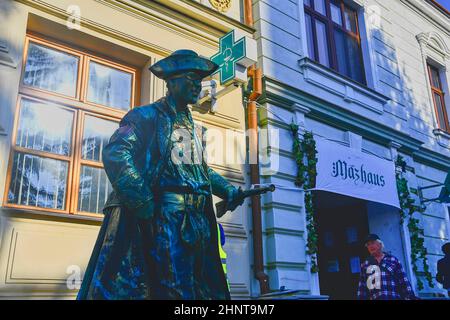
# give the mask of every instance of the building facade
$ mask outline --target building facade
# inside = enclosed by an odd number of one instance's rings
[[[253,37],[254,30],[243,23],[244,6],[242,1],[186,1],[111,1],[107,0],[33,1],[0,0],[0,7],[0,212],[0,298],[75,298],[102,221],[102,206],[111,188],[102,168],[101,151],[123,115],[132,107],[151,103],[165,94],[165,84],[150,73],[148,67],[158,60],[181,48],[191,49],[208,58],[218,51],[218,39],[231,30],[240,36]],[[228,254],[228,275],[233,298],[249,298],[252,294],[253,276],[251,270],[251,242],[248,206],[243,206],[231,215],[226,215],[220,220],[227,236],[225,248]],[[227,141],[238,155],[245,155],[245,115],[242,92],[238,88],[217,100],[214,115],[200,106],[193,109],[194,121],[218,132],[232,132],[233,140]],[[245,165],[241,163],[228,164],[223,161],[225,150],[216,150],[216,158],[210,165],[237,186],[247,185]]]
[[[407,223],[401,223],[395,184],[396,160],[399,154],[406,160],[405,172],[411,192],[443,182],[450,167],[450,126],[448,121],[450,62],[450,14],[429,0],[253,0],[253,27],[246,25],[245,1],[183,0],[74,0],[68,1],[0,0],[0,298],[54,298],[71,299],[75,297],[102,221],[101,207],[111,188],[102,169],[101,150],[123,115],[132,107],[151,103],[165,94],[165,85],[148,71],[150,65],[180,48],[192,49],[209,58],[218,51],[220,37],[233,29],[237,37],[246,36],[258,42],[258,65],[263,71],[263,93],[258,100],[260,139],[260,181],[278,185],[276,192],[262,196],[263,259],[271,290],[292,289],[299,295],[354,299],[361,260],[365,253],[361,242],[367,233],[376,233],[383,239],[386,249],[400,259],[418,295],[426,297],[445,293],[435,280],[437,260],[442,257],[441,245],[450,240],[449,208],[443,203],[427,202],[425,212],[413,214],[422,229],[433,286],[429,286],[419,258],[418,271],[413,269],[411,233]],[[216,133],[211,166],[238,186],[250,187],[246,139],[246,90],[234,89],[217,99],[214,113],[208,112],[208,104],[193,108],[194,120]],[[232,298],[257,298],[263,293],[254,273],[252,218],[249,202],[219,220],[225,228],[228,276]],[[304,190],[295,185],[298,171],[293,150],[292,122],[299,126],[300,133],[312,132],[317,144],[318,172],[315,190]],[[314,261],[308,251],[309,225],[304,194],[314,194],[314,219],[317,229],[317,272],[311,271]],[[356,166],[349,161],[359,161],[367,190],[345,187]],[[328,173],[323,161],[326,153],[339,183],[322,184]],[[436,198],[440,191],[440,187],[423,190],[422,198]]]
[[[373,195],[380,201],[371,201],[355,195],[358,185],[338,193],[323,188],[314,191],[314,212],[318,238],[317,262],[320,272],[311,272],[311,256],[306,252],[308,229],[304,198],[305,192],[294,186],[298,169],[294,158],[292,133],[289,126],[292,121],[300,127],[300,132],[312,131],[318,147],[318,180],[322,173],[321,156],[331,149],[347,160],[355,155],[369,164],[390,167],[389,178],[395,180],[395,163],[399,154],[406,162],[405,172],[411,192],[419,193],[420,188],[443,183],[450,167],[450,147],[447,112],[449,106],[450,26],[449,13],[433,1],[411,0],[292,0],[288,1],[262,0],[253,2],[255,24],[259,53],[259,63],[264,75],[264,96],[259,100],[260,126],[280,133],[269,142],[270,156],[269,170],[261,173],[264,182],[290,187],[286,191],[265,196],[263,200],[265,263],[272,288],[286,287],[307,295],[326,295],[332,298],[355,298],[360,263],[366,253],[362,242],[368,232],[378,234],[384,241],[385,249],[400,259],[418,295],[425,297],[443,294],[442,287],[435,281],[437,260],[442,257],[441,246],[449,240],[450,230],[448,205],[436,202],[426,202],[426,211],[414,215],[423,231],[424,245],[433,287],[425,279],[426,273],[420,259],[416,272],[411,261],[412,240],[408,222],[401,223],[398,207],[386,205],[385,199],[391,196],[381,188],[371,188]],[[437,198],[441,187],[423,189],[422,199]],[[419,282],[425,285],[419,290]]]

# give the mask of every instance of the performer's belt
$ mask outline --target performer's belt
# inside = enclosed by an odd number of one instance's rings
[[[199,211],[203,211],[206,199],[206,195],[191,193],[179,193],[163,191],[161,195],[161,203],[172,203],[177,206],[180,210],[193,209]]]

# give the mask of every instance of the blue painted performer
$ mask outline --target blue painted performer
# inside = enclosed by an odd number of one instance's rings
[[[114,190],[103,208],[105,216],[84,277],[78,299],[231,299],[219,254],[217,224],[211,195],[216,195],[229,203],[228,210],[233,210],[244,201],[238,198],[239,190],[208,166],[195,150],[204,149],[204,145],[196,130],[188,105],[197,103],[202,79],[212,74],[219,66],[191,50],[179,50],[151,66],[150,70],[158,77],[167,81],[168,94],[155,103],[135,108],[127,113],[120,123],[120,127],[113,135],[102,153],[105,170]]]

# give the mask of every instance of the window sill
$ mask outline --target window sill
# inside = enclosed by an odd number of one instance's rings
[[[4,206],[0,208],[0,212],[12,217],[25,218],[47,220],[65,222],[78,223],[93,224],[97,225],[103,221],[103,218],[99,217],[88,216],[75,214],[59,213],[48,211],[39,211],[31,209],[16,208]]]
[[[450,133],[447,132],[441,129],[435,129],[434,128],[433,133],[436,137],[438,144],[443,147],[450,149]]]
[[[324,66],[306,57],[304,57],[298,62],[303,74],[304,78],[307,82],[317,86],[343,99],[347,102],[356,104],[378,114],[383,114],[384,110],[384,106],[390,99],[390,98],[366,86],[344,76],[331,69]]]

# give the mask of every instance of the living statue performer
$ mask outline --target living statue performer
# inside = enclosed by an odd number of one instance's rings
[[[78,299],[231,299],[219,256],[216,219],[213,207],[212,194],[216,195],[229,203],[228,210],[233,210],[244,201],[239,195],[240,191],[208,166],[203,156],[199,161],[197,153],[186,147],[193,146],[204,148],[187,105],[196,103],[200,92],[202,79],[212,74],[219,66],[190,50],[179,50],[149,68],[156,76],[166,81],[168,90],[167,95],[154,103],[132,109],[123,118],[118,129],[112,136],[102,153],[105,170],[114,190],[109,197],[104,208],[104,219],[78,295]]]

